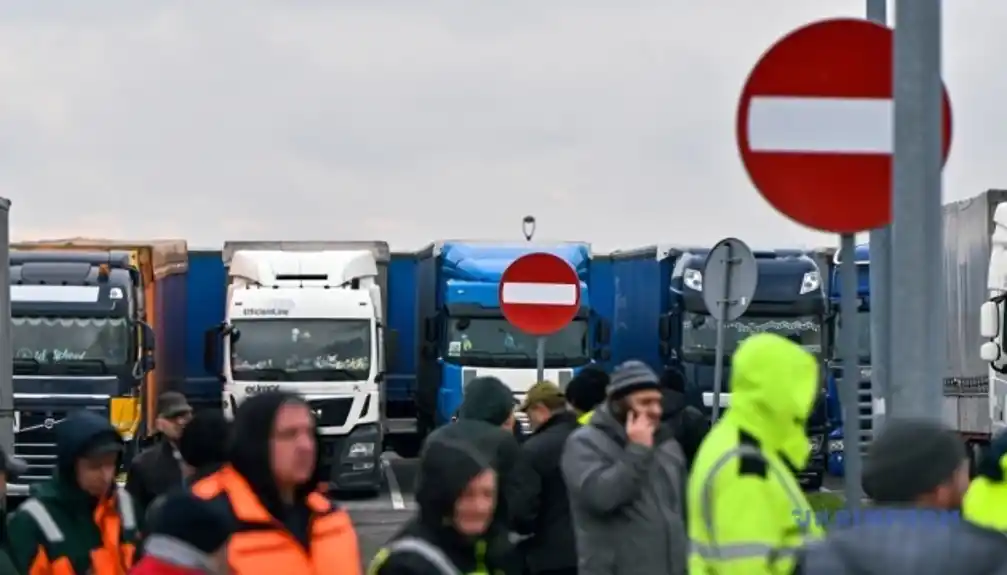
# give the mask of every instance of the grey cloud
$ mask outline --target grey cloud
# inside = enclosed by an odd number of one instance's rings
[[[736,99],[748,70],[769,43],[792,27],[820,17],[861,15],[863,1],[812,3],[795,0],[725,0],[717,5],[659,0],[514,0],[504,3],[313,0],[138,3],[119,0],[31,3],[0,0],[0,191],[14,198],[14,232],[19,235],[179,235],[203,247],[238,238],[385,239],[402,248],[448,237],[517,238],[521,216],[530,212],[538,216],[543,236],[589,240],[604,249],[658,243],[708,244],[732,234],[758,245],[814,245],[833,242],[777,216],[754,191],[736,155],[733,130]],[[945,64],[956,110],[955,150],[945,176],[948,198],[970,195],[1002,178],[1003,137],[986,129],[1005,123],[999,97],[1005,80],[983,71],[1003,43],[993,26],[1006,7],[946,6]]]

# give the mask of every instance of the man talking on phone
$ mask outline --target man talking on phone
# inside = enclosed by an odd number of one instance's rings
[[[686,467],[685,455],[672,434],[661,428],[662,394],[659,376],[642,362],[628,360],[611,373],[605,402],[596,410],[588,423],[574,431],[567,441],[561,458],[561,468],[568,490],[578,552],[578,572],[582,575],[647,575],[660,574],[681,575],[686,572],[687,536],[681,511]]]

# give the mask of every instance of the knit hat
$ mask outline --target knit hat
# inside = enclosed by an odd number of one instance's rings
[[[573,377],[566,387],[565,394],[569,403],[577,410],[581,412],[587,412],[593,410],[606,399],[606,391],[610,381],[609,376],[601,367],[592,364],[585,367]]]
[[[216,410],[205,410],[197,413],[184,429],[178,443],[178,451],[184,462],[196,469],[218,464],[226,461],[226,454],[227,444],[230,433],[230,425],[221,412]]]
[[[500,380],[494,377],[477,377],[464,386],[464,395],[462,403],[459,409],[458,418],[462,419],[483,421],[497,426],[502,425],[511,415],[514,411],[516,403],[511,390]]]
[[[967,458],[964,445],[957,433],[942,424],[925,420],[910,419],[890,420],[886,422],[882,431],[872,442],[866,455],[863,476],[863,487],[866,494],[875,501],[882,504],[902,504],[911,503],[948,481]]]
[[[200,499],[188,491],[178,490],[166,495],[161,509],[155,516],[150,528],[151,539],[158,537],[162,541],[166,539],[187,545],[205,554],[211,554],[219,550],[228,540],[231,530],[226,516],[209,501]],[[144,548],[148,554],[153,553],[149,545]],[[169,560],[173,557],[164,557]]]
[[[653,370],[641,361],[630,360],[621,364],[614,369],[610,377],[610,382],[607,388],[607,395],[610,400],[617,400],[633,392],[646,389],[660,390],[660,379]]]

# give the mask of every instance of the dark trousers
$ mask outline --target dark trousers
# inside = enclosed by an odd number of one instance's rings
[[[568,569],[551,570],[534,572],[530,572],[530,575],[577,575],[578,572],[576,568],[566,568]]]

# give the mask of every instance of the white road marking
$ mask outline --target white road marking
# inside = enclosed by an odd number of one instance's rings
[[[757,152],[856,154],[891,154],[893,150],[893,101],[889,99],[756,96],[751,99],[748,120],[748,137],[751,150]]]
[[[501,296],[502,303],[513,304],[573,306],[577,302],[578,286],[571,284],[525,283],[512,282],[503,284]]]
[[[391,463],[382,456],[381,464],[385,474],[388,486],[393,509],[398,510],[405,510],[406,506],[399,484],[392,467]]]

